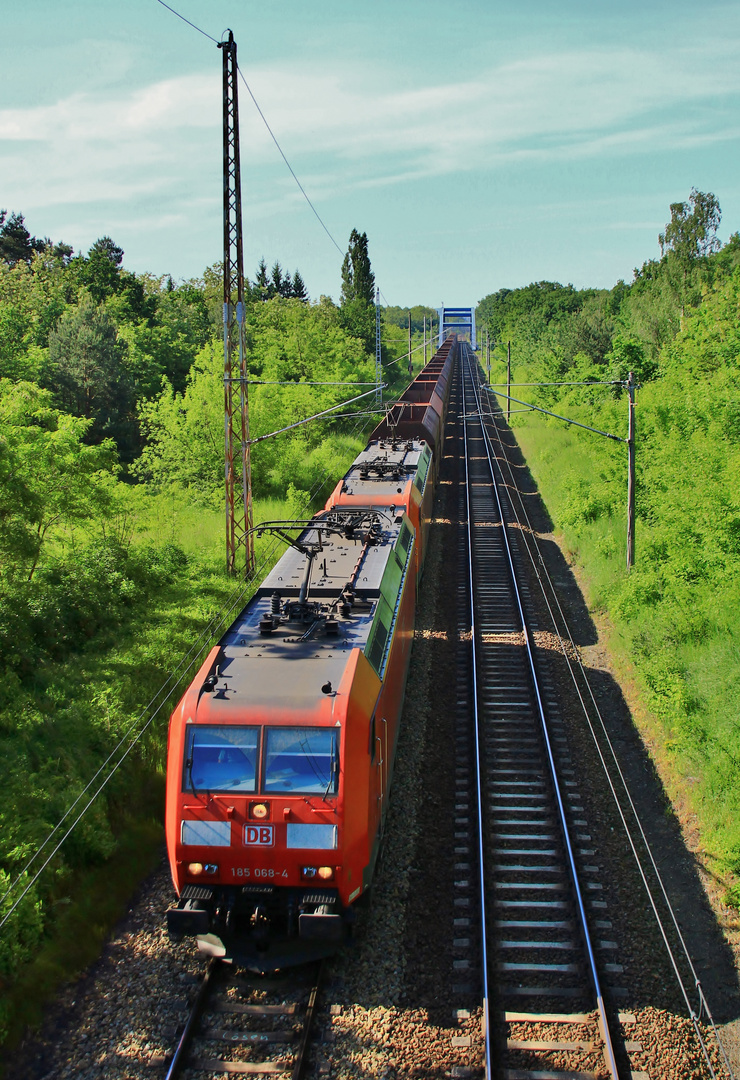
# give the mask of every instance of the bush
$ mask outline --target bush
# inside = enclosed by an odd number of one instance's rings
[[[0,649],[6,667],[28,677],[45,661],[61,659],[81,649],[99,630],[115,627],[137,602],[144,600],[148,592],[171,581],[187,564],[186,554],[175,544],[145,545],[128,549],[117,540],[95,541],[76,551],[51,559],[41,567],[30,581],[0,581]]]

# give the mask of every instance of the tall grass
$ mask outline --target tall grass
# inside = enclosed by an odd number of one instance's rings
[[[653,532],[661,526],[638,519],[635,569],[626,571],[626,449],[614,447],[624,468],[623,490],[606,511],[598,506],[599,476],[584,436],[532,415],[515,417],[516,436],[554,523],[572,559],[581,567],[590,610],[606,617],[613,628],[609,643],[622,673],[635,681],[644,707],[640,710],[665,783],[674,800],[690,807],[697,816],[706,858],[727,884],[726,900],[740,907],[740,890],[735,882],[740,872],[740,584],[736,576],[689,574],[687,581],[669,571],[654,547]]]

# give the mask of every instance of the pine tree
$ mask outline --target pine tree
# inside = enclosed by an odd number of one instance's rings
[[[309,295],[302,277],[299,271],[297,269],[293,275],[292,286],[292,296],[296,299],[308,304],[309,299]]]
[[[271,295],[277,295],[284,296],[286,283],[283,277],[283,273],[279,261],[276,260],[272,267],[271,276]],[[290,286],[290,277],[288,274],[288,289]]]
[[[0,257],[12,266],[21,261],[30,262],[34,252],[42,252],[51,241],[40,240],[31,236],[24,223],[24,218],[22,214],[11,213],[8,218],[6,210],[0,210]]]
[[[259,299],[265,300],[270,297],[270,283],[268,277],[266,263],[264,257],[262,257],[259,264],[255,281],[255,286],[257,290]]]

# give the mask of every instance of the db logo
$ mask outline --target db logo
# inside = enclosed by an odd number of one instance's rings
[[[252,846],[272,846],[274,843],[274,831],[272,825],[247,825],[245,829],[245,845]]]

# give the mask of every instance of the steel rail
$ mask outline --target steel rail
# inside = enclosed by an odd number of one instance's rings
[[[180,1036],[166,1075],[165,1080],[175,1080],[187,1066],[187,1056],[196,1030],[205,1009],[206,1002],[211,991],[211,982],[223,962],[218,959],[212,959],[207,968],[184,1028]]]
[[[606,1063],[613,1080],[619,1080],[603,995],[597,970],[595,956],[586,918],[585,905],[580,885],[567,823],[566,815],[536,671],[530,635],[527,626],[504,514],[492,459],[489,434],[481,420],[481,428],[491,479],[492,489],[500,517],[504,550],[508,564],[515,602],[522,630],[527,659],[541,730],[543,737],[565,850],[586,950],[590,977],[598,1009]],[[482,404],[476,389],[476,381],[467,348],[463,344],[463,357],[473,388],[473,393],[478,411],[482,411]],[[466,479],[467,475],[467,410],[465,402],[465,377],[463,373],[463,417],[466,436]],[[488,1034],[486,1051],[488,1056]],[[470,520],[467,527],[470,534]],[[476,733],[476,746],[479,739]],[[471,562],[471,580],[473,571]]]
[[[325,961],[320,961],[307,1004],[300,1044],[291,1075],[291,1080],[303,1080],[308,1060],[310,1045],[310,1038],[316,1015],[318,998],[325,967]]]
[[[318,998],[325,968],[325,961],[315,962],[311,967],[310,989],[297,1048],[291,1061],[284,1064],[272,1063],[229,1062],[213,1059],[194,1061],[190,1058],[202,1016],[209,1011],[208,1004],[219,970],[225,966],[223,961],[217,958],[209,963],[172,1057],[169,1061],[165,1080],[176,1080],[188,1069],[199,1069],[211,1072],[277,1072],[290,1075],[291,1080],[304,1080],[311,1047],[311,1037],[316,1019]],[[199,1037],[208,1040],[210,1033],[206,1032]],[[249,1041],[250,1031],[244,1035],[244,1042]],[[242,1041],[234,1038],[234,1044],[238,1045]]]
[[[474,726],[477,799],[479,876],[483,999],[483,1022],[485,1053],[485,1075],[487,1079],[493,1076],[488,976],[486,911],[485,864],[483,814],[482,758],[478,706],[475,610],[475,590],[472,540],[470,487],[468,461],[467,417],[465,389],[465,380],[461,363],[460,369],[462,396],[463,445],[464,449],[468,561],[469,569],[469,614],[471,637],[471,651],[472,695]]]

